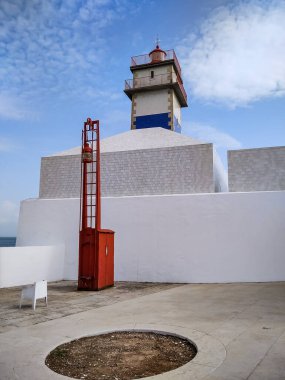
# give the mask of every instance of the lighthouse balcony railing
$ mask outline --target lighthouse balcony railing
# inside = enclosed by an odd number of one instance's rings
[[[155,77],[148,76],[144,77],[140,77],[133,79],[129,79],[125,80],[125,90],[131,90],[138,89],[146,87],[151,87],[161,85],[174,84],[178,84],[179,87],[186,101],[187,101],[187,95],[183,85],[178,76],[173,73],[171,74],[167,73],[165,74],[161,74],[153,76]]]
[[[135,67],[135,66],[148,64],[152,63],[151,59],[148,53],[143,55],[135,56],[131,57],[131,67]],[[174,50],[172,48],[171,50],[167,50],[165,51],[166,55],[164,61],[173,60],[174,60],[176,66],[181,77],[181,68],[177,58]]]

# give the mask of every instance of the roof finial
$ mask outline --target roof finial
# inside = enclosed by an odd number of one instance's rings
[[[156,48],[159,48],[160,38],[159,40],[159,36],[157,33],[156,40]]]

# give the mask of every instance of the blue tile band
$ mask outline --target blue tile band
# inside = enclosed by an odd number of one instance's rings
[[[137,116],[134,121],[135,128],[138,129],[160,127],[171,130],[171,127],[168,125],[170,121],[170,116],[169,118],[168,113],[162,113],[160,114],[147,115],[141,116]]]

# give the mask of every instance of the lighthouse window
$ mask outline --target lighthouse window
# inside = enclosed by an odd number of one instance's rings
[[[154,78],[154,71],[151,71],[151,78]]]

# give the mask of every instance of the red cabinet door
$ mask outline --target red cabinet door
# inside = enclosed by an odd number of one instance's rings
[[[114,286],[114,232],[109,230],[103,230],[99,232],[99,246],[98,269],[98,290],[109,286]]]

